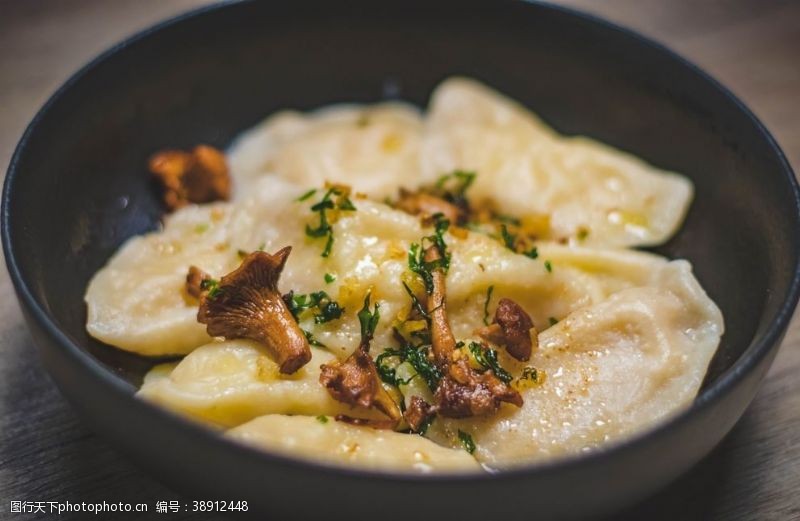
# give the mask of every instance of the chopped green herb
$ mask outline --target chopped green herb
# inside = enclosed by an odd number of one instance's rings
[[[324,291],[318,291],[307,294],[295,294],[291,292],[283,297],[286,304],[295,319],[299,321],[300,316],[304,311],[316,308],[318,312],[314,316],[314,323],[320,324],[341,318],[345,310]]]
[[[341,318],[342,314],[344,313],[344,309],[337,302],[332,300],[329,300],[319,305],[320,314],[315,315],[314,320],[317,325]]]
[[[484,310],[483,321],[484,325],[489,325],[489,306],[494,288],[493,284],[488,287],[484,306]]]
[[[524,253],[522,254],[532,259],[536,259],[539,256],[537,247],[533,246],[530,250],[522,252]]]
[[[323,415],[319,415],[315,418],[321,423],[324,424],[328,423],[328,420],[327,416]]]
[[[257,251],[264,251],[266,244],[267,243],[263,242],[258,246]]]
[[[516,236],[508,231],[506,224],[501,224],[501,229],[500,227],[501,235],[505,247],[515,252],[516,252],[515,243],[516,245]]]
[[[422,304],[416,296],[408,285],[403,281],[402,284],[406,292],[409,296],[412,302],[412,309],[416,310],[419,315],[425,319],[429,318],[427,312]]]
[[[331,273],[326,273],[324,276],[324,278],[325,282],[329,284],[335,281],[336,279],[336,275]]]
[[[216,279],[206,279],[201,281],[200,286],[201,290],[208,291],[207,296],[208,298],[213,299],[217,297],[223,290],[219,287],[219,281]]]
[[[476,342],[470,342],[469,349],[476,361],[486,370],[490,370],[501,380],[506,383],[510,382],[512,380],[512,376],[507,371],[501,367],[497,358],[497,353],[495,350],[486,348],[481,344]]]
[[[418,275],[422,278],[427,293],[431,292],[433,288],[433,280],[431,271],[427,267],[423,257],[423,253],[419,243],[412,243],[410,246],[408,256],[408,265],[410,270]]]
[[[317,189],[312,189],[306,192],[296,199],[296,201],[301,202],[306,200],[313,196],[317,191]]]
[[[369,308],[370,302],[370,292],[367,292],[364,301],[364,306],[357,314],[360,325],[360,330],[362,341],[367,340],[371,340],[374,334],[377,325],[380,319],[379,307],[379,303],[375,303],[372,312]]]
[[[421,277],[424,283],[427,293],[431,293],[433,289],[433,279],[432,275],[433,271],[440,268],[446,273],[449,269],[451,257],[444,239],[444,234],[451,223],[440,214],[435,214],[434,234],[429,236],[423,237],[421,243],[412,243],[409,250],[408,259],[409,269]],[[428,242],[438,250],[440,258],[435,261],[429,262],[424,260],[424,251],[426,242]]]
[[[205,233],[209,228],[209,224],[205,223],[202,223],[195,226],[194,231],[195,233],[200,234]]]
[[[320,201],[311,206],[311,211],[319,213],[319,223],[317,227],[312,227],[307,224],[305,232],[308,237],[315,238],[327,237],[327,238],[321,257],[329,257],[334,242],[333,229],[328,216],[327,211],[336,209],[344,211],[354,211],[357,209],[349,198],[346,191],[340,187],[334,186],[328,190]]]
[[[327,346],[315,338],[315,336],[309,331],[304,329],[302,330],[304,334],[304,335],[311,346],[322,347],[327,347]]]
[[[430,426],[433,422],[435,418],[435,415],[431,415],[426,418],[423,421],[420,425],[418,431],[416,432],[420,435],[424,435],[426,433]]]
[[[544,265],[544,266],[547,271],[547,272],[552,273],[553,269],[550,260],[545,260]]]
[[[585,227],[580,227],[577,232],[576,236],[578,240],[582,241],[586,239],[588,237],[589,233],[589,229]]]
[[[545,380],[546,375],[544,371],[540,371],[531,366],[526,366],[523,370],[517,381],[517,388],[528,388],[543,384]]]
[[[381,374],[380,366],[387,367],[382,363],[386,358],[397,357],[401,363],[407,361],[413,367],[417,374],[423,378],[430,389],[435,391],[442,376],[438,368],[429,360],[428,355],[430,346],[426,345],[416,347],[404,341],[399,349],[392,348],[388,348],[376,358],[376,363],[379,367],[379,374]],[[410,380],[404,381],[397,379],[393,369],[389,368],[392,371],[386,371],[388,378],[383,380],[391,385],[407,384]]]
[[[559,321],[555,318],[553,317],[549,317],[549,325],[552,326],[556,325]]]
[[[456,170],[449,174],[441,176],[436,182],[435,187],[440,191],[453,198],[463,197],[468,188],[473,184],[477,174],[471,171]]]
[[[476,448],[476,446],[471,435],[459,429],[458,432],[458,437],[463,447],[469,454],[473,454]]]
[[[389,365],[384,362],[385,359],[393,357],[400,357],[399,351],[392,349],[388,349],[376,357],[375,362],[378,373],[382,381],[390,385],[397,387],[401,385],[407,385],[417,375],[413,375],[405,380],[396,376],[396,368]]]

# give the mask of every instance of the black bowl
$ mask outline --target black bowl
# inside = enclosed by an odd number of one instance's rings
[[[73,76],[47,103],[27,129],[11,162],[3,195],[2,239],[9,270],[25,315],[47,369],[86,422],[160,480],[193,497],[248,500],[251,510],[282,518],[311,517],[331,511],[350,518],[458,515],[461,519],[574,517],[607,512],[639,499],[678,476],[708,452],[728,432],[749,403],[775,355],[798,298],[799,211],[797,183],[782,153],[766,130],[736,98],[700,70],[656,44],[597,19],[552,6],[510,1],[408,1],[390,5],[363,0],[354,2],[238,3],[203,9],[145,31],[110,50]],[[156,228],[161,210],[143,167],[150,152],[163,147],[186,147],[202,142],[224,147],[238,133],[280,107],[307,109],[338,101],[370,102],[396,96],[423,105],[436,83],[453,73],[476,77],[523,102],[562,132],[589,135],[636,154],[658,166],[687,174],[696,185],[696,198],[682,231],[658,252],[693,262],[698,278],[724,313],[727,329],[702,391],[690,409],[651,431],[594,453],[494,475],[420,478],[330,468],[244,448],[132,397],[150,362],[102,345],[87,336],[82,298],[88,279],[128,237]]]

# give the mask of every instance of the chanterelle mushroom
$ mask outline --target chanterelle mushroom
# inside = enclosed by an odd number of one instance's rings
[[[209,291],[201,295],[198,321],[207,325],[208,335],[224,337],[228,339],[248,338],[267,346],[273,353],[282,373],[291,375],[311,359],[309,343],[282,298],[277,288],[278,281],[292,248],[287,246],[274,254],[257,251],[246,256],[238,268],[225,276]]]
[[[417,403],[406,416],[409,424],[418,423],[417,417],[437,413],[445,417],[458,418],[490,414],[498,410],[502,401],[518,406],[522,406],[522,397],[517,391],[500,379],[490,370],[479,372],[471,367],[467,355],[458,348],[447,318],[445,274],[440,266],[432,271],[432,290],[427,297],[427,309],[430,319],[432,350],[435,362],[443,375],[434,393],[434,406],[426,408],[423,403]],[[429,263],[435,262],[441,255],[434,244],[425,250],[425,261]]]
[[[370,294],[366,295],[363,309],[358,314],[361,330],[361,338],[358,348],[344,361],[321,365],[320,382],[334,399],[352,406],[359,406],[365,408],[375,408],[388,417],[389,421],[362,420],[343,415],[337,416],[337,420],[369,425],[381,428],[394,428],[402,417],[399,407],[383,387],[374,361],[369,354],[371,340],[380,317],[377,303],[371,313],[369,309]]]
[[[526,361],[530,359],[533,348],[538,346],[538,339],[534,325],[530,317],[521,306],[509,298],[504,298],[499,301],[492,324],[478,330],[477,334],[485,340],[505,347],[510,355],[521,361]]]
[[[198,145],[190,152],[178,150],[165,150],[157,153],[149,160],[149,169],[162,186],[164,203],[170,212],[190,203],[205,203],[221,200],[228,200],[230,196],[231,182],[225,158],[222,152],[210,146]]]

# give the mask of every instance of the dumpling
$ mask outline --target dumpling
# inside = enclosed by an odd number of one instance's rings
[[[260,176],[271,175],[305,186],[320,186],[327,182],[348,184],[356,191],[378,199],[395,194],[400,185],[415,185],[419,172],[419,147],[422,131],[422,123],[419,110],[408,104],[393,102],[367,106],[349,105],[334,106],[305,114],[293,111],[280,111],[244,134],[230,149],[228,157],[238,197],[246,195],[248,186]]]
[[[381,302],[383,318],[376,336],[376,345],[388,344],[392,318],[408,306],[408,297],[401,283],[408,272],[407,253],[411,243],[432,232],[421,227],[419,219],[376,202],[354,198],[355,212],[344,212],[334,226],[334,246],[329,258],[320,257],[324,241],[305,236],[305,224],[314,225],[315,214],[308,209],[321,195],[304,202],[296,199],[306,189],[270,178],[255,184],[250,197],[237,203],[187,207],[170,216],[162,231],[131,239],[92,280],[87,290],[88,332],[100,340],[123,349],[146,355],[185,354],[211,340],[196,319],[197,303],[186,296],[183,288],[188,267],[194,264],[217,278],[240,264],[239,252],[262,248],[271,252],[290,244],[293,249],[279,284],[280,291],[304,293],[325,290],[346,309],[344,318],[321,325],[303,324],[324,344],[344,357],[358,344],[359,327],[355,316],[368,290]],[[560,319],[573,310],[599,301],[621,288],[646,285],[667,262],[661,257],[644,253],[582,248],[540,243],[538,260],[513,253],[497,241],[474,231],[464,237],[446,236],[454,257],[448,277],[449,305],[455,333],[465,334],[481,322],[488,286],[494,286],[494,298],[513,298],[526,308],[541,330],[552,318]],[[327,273],[337,279],[327,284],[322,276]],[[546,270],[544,261],[549,261],[553,272]]]
[[[301,416],[266,415],[226,432],[229,438],[256,447],[315,461],[373,470],[415,473],[481,471],[480,465],[466,451],[442,447],[423,437],[357,426],[335,421],[331,418],[317,418]]]
[[[291,375],[280,374],[276,363],[268,355],[266,349],[254,342],[242,340],[209,343],[197,349],[177,363],[158,365],[148,373],[137,396],[173,411],[213,425],[228,427],[238,425],[265,414],[283,414],[330,415],[354,413],[349,407],[334,400],[319,383],[320,365],[333,361],[335,356],[322,349],[312,348],[312,361]],[[358,411],[358,417],[376,417],[369,411]]]
[[[560,136],[522,106],[474,81],[456,78],[445,81],[434,92],[430,103],[421,155],[423,178],[428,182],[456,169],[476,171],[478,175],[468,195],[473,201],[490,203],[510,214],[519,216],[533,214],[549,221],[549,238],[556,239],[586,235],[585,244],[604,246],[655,245],[666,241],[680,226],[693,194],[693,186],[687,178],[655,168],[632,156],[587,138]]]
[[[692,276],[690,265],[684,261],[673,261],[660,274],[660,280],[649,287],[625,289],[596,304],[578,310],[539,335],[539,346],[528,363],[543,376],[543,382],[523,390],[523,408],[504,407],[495,417],[458,420],[436,419],[426,434],[437,442],[454,447],[460,446],[458,430],[470,434],[476,446],[475,458],[491,467],[501,468],[544,459],[559,455],[587,451],[612,440],[617,441],[654,424],[688,405],[696,395],[724,329],[721,313]],[[507,369],[518,375],[523,364],[513,365],[511,360],[504,360]]]

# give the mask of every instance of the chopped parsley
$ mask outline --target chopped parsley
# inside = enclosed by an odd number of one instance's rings
[[[506,248],[516,252],[516,235],[512,234],[509,232],[506,224],[502,224],[500,229],[503,242]]]
[[[392,349],[388,349],[375,358],[377,372],[384,383],[397,387],[401,385],[406,385],[417,375],[414,375],[405,380],[397,376],[396,367],[391,366],[384,362],[385,358],[400,357],[402,364],[402,355],[400,350]]]
[[[577,232],[576,236],[578,240],[582,241],[586,239],[588,237],[589,233],[589,229],[585,227],[580,227]]]
[[[324,424],[328,423],[328,420],[327,416],[323,415],[319,415],[315,418],[321,423]]]
[[[213,299],[217,297],[223,290],[219,287],[219,281],[216,279],[205,279],[200,282],[200,286],[201,290],[207,291],[207,298]]]
[[[449,269],[451,257],[444,239],[444,234],[449,228],[450,222],[440,214],[434,214],[434,234],[424,237],[420,243],[412,243],[409,250],[408,257],[408,265],[410,270],[418,275],[422,278],[427,293],[431,293],[433,289],[433,271],[440,268],[446,273]],[[427,244],[434,246],[438,251],[440,258],[435,261],[430,262],[424,260],[424,250]]]
[[[461,443],[464,450],[468,452],[469,454],[473,454],[476,448],[476,446],[471,435],[459,429],[458,432],[458,438]]]
[[[536,259],[538,256],[538,251],[536,246],[532,246],[529,250],[518,251],[518,246],[517,235],[510,233],[506,224],[501,224],[500,230],[501,234],[501,238],[505,247],[516,253],[520,253],[532,259]]]
[[[544,371],[538,370],[534,367],[530,366],[526,366],[523,370],[521,375],[518,378],[514,385],[518,390],[528,389],[542,385],[545,381],[546,375]]]
[[[422,377],[431,390],[435,390],[438,386],[439,382],[442,377],[440,370],[429,360],[428,356],[430,345],[414,346],[407,342],[403,342],[399,349],[392,348],[388,348],[376,358],[376,363],[379,374],[384,382],[397,386],[401,384],[407,384],[410,379],[404,381],[396,377],[395,369],[386,365],[383,361],[388,358],[397,357],[400,363],[408,361],[418,375]]]
[[[303,330],[304,335],[311,346],[320,347],[327,347],[326,345],[321,342],[317,339],[315,337],[310,331],[303,329],[302,332]]]
[[[429,317],[427,312],[425,308],[409,286],[403,281],[402,284],[406,292],[409,296],[411,300],[412,304],[412,309],[416,311],[422,318],[428,319]]]
[[[320,324],[341,318],[345,310],[324,291],[319,291],[306,294],[295,294],[291,292],[283,297],[295,320],[299,321],[300,315],[307,310],[316,309],[317,313],[314,314],[314,323]]]
[[[328,190],[320,201],[311,206],[311,211],[319,214],[319,223],[317,227],[313,227],[307,224],[305,232],[308,237],[315,238],[327,237],[327,239],[321,257],[329,257],[334,241],[333,229],[328,212],[329,210],[354,211],[357,209],[349,198],[349,190],[340,186],[334,186],[328,189]],[[312,193],[306,193],[303,197],[311,197]]]
[[[556,325],[559,322],[558,319],[557,319],[553,317],[549,317],[549,325],[552,326]]]
[[[201,224],[196,225],[194,229],[195,233],[200,234],[205,233],[209,228],[209,224],[205,223],[201,223]]]
[[[486,348],[481,344],[476,342],[470,342],[468,347],[476,362],[486,370],[490,370],[501,380],[506,383],[510,382],[513,378],[506,370],[501,367],[497,358],[497,353],[495,350]]]
[[[544,262],[544,266],[548,273],[552,273],[553,270],[552,265],[550,260],[545,260]]]
[[[336,280],[336,275],[331,273],[325,273],[324,278],[325,281],[328,285]]]
[[[372,312],[369,308],[370,302],[370,294],[368,291],[364,300],[364,306],[357,314],[360,325],[360,330],[362,341],[365,339],[372,339],[373,336],[378,323],[380,319],[379,307],[379,303],[375,303]]]
[[[417,434],[421,435],[421,436],[425,434],[433,422],[435,418],[435,415],[431,415],[426,418],[423,421],[420,425]]]
[[[457,206],[466,206],[467,204],[465,193],[473,183],[477,175],[476,172],[470,171],[456,170],[451,173],[441,176],[435,184],[434,194]]]
[[[306,200],[313,196],[317,191],[317,189],[312,189],[306,192],[296,199],[296,201],[301,202]]]
[[[488,287],[484,306],[484,310],[483,321],[484,325],[489,325],[489,306],[494,288],[493,284]]]
[[[519,378],[520,381],[526,381],[537,384],[543,383],[545,377],[543,372],[541,372],[534,367],[530,366],[526,366],[523,370]]]

